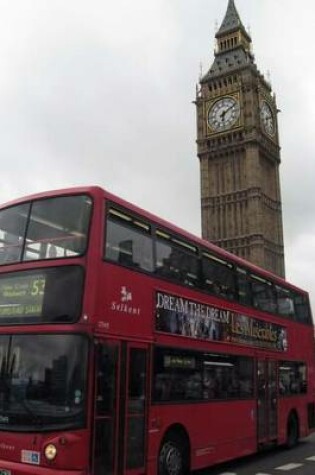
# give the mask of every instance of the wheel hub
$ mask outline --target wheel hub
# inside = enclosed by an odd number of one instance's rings
[[[171,448],[170,446],[165,459],[167,470],[169,474],[170,475],[179,475],[181,474],[182,464],[180,453],[178,449],[176,447],[172,446]]]

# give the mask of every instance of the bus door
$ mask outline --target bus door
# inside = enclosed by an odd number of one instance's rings
[[[259,359],[257,365],[257,419],[258,445],[269,443],[277,439],[277,410],[278,404],[277,381],[277,365],[276,361],[265,359]]]
[[[96,355],[96,393],[94,427],[93,459],[94,475],[129,475],[141,473],[145,474],[146,432],[148,385],[148,380],[147,376],[149,367],[148,361],[149,347],[145,344],[105,341],[98,344]]]

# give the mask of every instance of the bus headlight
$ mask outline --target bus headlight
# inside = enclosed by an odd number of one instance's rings
[[[45,448],[44,453],[46,458],[50,461],[54,460],[57,454],[57,449],[55,445],[53,444],[48,444]]]

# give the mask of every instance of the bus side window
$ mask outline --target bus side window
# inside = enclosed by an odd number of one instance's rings
[[[167,278],[174,279],[186,285],[193,287],[197,286],[199,281],[199,261],[197,253],[197,249],[187,243],[165,233],[161,231],[157,230],[156,251],[156,273]]]
[[[133,243],[134,245],[133,239],[124,239],[126,240],[121,240],[118,244],[118,262],[123,265],[136,267],[138,265],[137,264],[134,260]]]
[[[153,244],[149,226],[141,223],[140,221],[126,216],[126,219],[120,218],[120,216],[125,216],[121,213],[116,216],[113,211],[113,215],[109,214],[107,221],[106,228],[105,258],[125,266],[136,268],[149,272],[153,272]]]
[[[261,310],[273,313],[277,313],[277,305],[276,294],[273,286],[270,282],[258,277],[259,276],[251,275],[251,286],[253,298],[253,306]]]
[[[211,293],[218,295],[231,300],[235,299],[236,288],[235,273],[232,265],[214,256],[204,252],[202,256],[202,278],[203,288]]]
[[[250,284],[247,272],[245,269],[238,267],[236,269],[237,295],[237,300],[241,303],[247,305],[252,305],[251,293],[250,288]]]
[[[172,348],[156,348],[154,356],[153,393],[152,395],[155,402],[160,402],[169,401],[178,402],[186,400],[204,400],[209,401],[219,399],[244,399],[253,397],[253,388],[254,368],[252,358],[222,354],[212,354],[195,351],[180,350]]]
[[[303,295],[295,293],[293,295],[294,301],[295,319],[299,322],[309,324],[313,323],[312,322],[312,320],[310,312],[310,308],[308,298],[304,295]]]
[[[279,391],[280,395],[284,396],[300,394],[305,394],[307,391],[307,368],[305,363],[299,362],[281,361],[279,367]]]
[[[175,265],[176,263],[176,255],[172,251],[172,246],[168,243],[157,241],[156,244],[156,271],[158,274],[167,278],[177,278],[178,270]]]
[[[275,290],[276,288],[277,301],[278,313],[283,316],[291,317],[291,319],[294,315],[294,304],[293,297],[290,291],[290,290],[284,288],[276,285]]]

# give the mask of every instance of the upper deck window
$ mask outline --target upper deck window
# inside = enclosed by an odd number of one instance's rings
[[[247,305],[251,305],[252,303],[251,293],[250,288],[250,282],[247,271],[241,267],[236,267],[235,271],[236,273],[237,290],[237,294],[236,299],[242,304]]]
[[[15,206],[0,211],[0,265],[23,261],[70,257],[83,254],[86,248],[88,230],[92,205],[92,199],[84,195],[66,196],[44,199]]]
[[[166,232],[161,230],[156,230],[156,272],[160,275],[168,278],[173,279],[190,286],[197,286],[199,278],[199,267],[198,250],[194,245],[181,239],[171,235]]]
[[[235,298],[235,275],[232,264],[231,264],[208,253],[204,252],[202,256],[203,285],[206,290],[212,293],[231,299]]]
[[[310,309],[308,298],[304,295],[296,293],[294,293],[294,305],[295,313],[294,318],[299,322],[310,324],[312,323],[312,319]]]
[[[289,289],[276,285],[275,287],[277,296],[278,312],[280,315],[289,317],[293,319],[294,317],[294,301],[292,293]]]
[[[149,272],[153,272],[153,244],[151,234],[150,236],[151,229],[149,225],[143,221],[115,209],[110,209],[108,215],[106,229],[106,236],[105,257],[113,261],[129,267],[137,268]]]
[[[256,275],[251,274],[250,278],[253,303],[254,307],[255,307],[261,310],[273,313],[277,313],[277,303],[276,294],[272,283]]]

